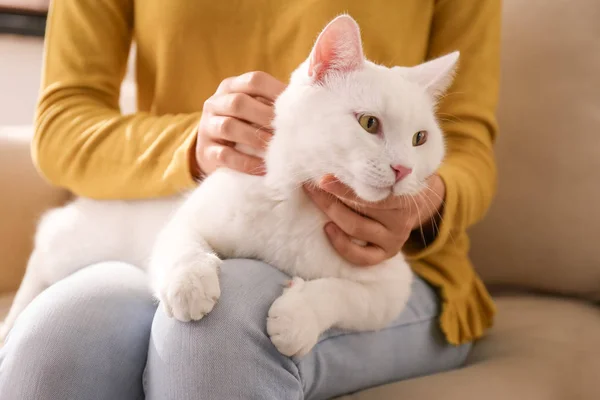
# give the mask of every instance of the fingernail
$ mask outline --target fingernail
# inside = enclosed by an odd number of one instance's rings
[[[326,191],[327,191],[328,187],[332,182],[332,180],[331,179],[327,177],[324,177],[320,179],[318,184],[320,188],[321,188]]]

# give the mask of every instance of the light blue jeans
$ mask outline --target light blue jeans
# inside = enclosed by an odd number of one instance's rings
[[[0,352],[0,400],[166,400],[211,399],[224,400],[247,399],[323,399],[394,381],[459,367],[467,356],[470,345],[455,347],[446,343],[438,326],[438,299],[434,290],[420,279],[414,281],[412,296],[403,314],[386,329],[378,332],[355,333],[332,330],[324,335],[311,353],[300,359],[287,358],[278,353],[265,333],[266,317],[270,304],[282,293],[282,284],[288,277],[267,264],[248,260],[229,260],[224,263],[221,273],[222,296],[213,311],[199,322],[183,323],[167,317],[157,306],[147,290],[145,274],[132,266],[120,263],[104,263],[86,268],[47,289],[24,311]]]

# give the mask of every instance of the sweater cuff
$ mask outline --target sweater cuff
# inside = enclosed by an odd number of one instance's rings
[[[180,147],[178,148],[173,156],[173,160],[170,166],[175,172],[173,175],[173,185],[183,191],[195,188],[199,183],[199,179],[194,174],[192,166],[196,161],[192,158],[194,154],[197,140],[198,126],[200,116],[196,117],[197,123],[190,126],[183,134],[185,138]]]

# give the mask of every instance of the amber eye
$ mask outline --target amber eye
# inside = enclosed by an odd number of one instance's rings
[[[416,147],[416,146],[420,146],[424,144],[427,140],[428,135],[426,131],[418,131],[420,132],[415,133],[412,140],[412,145]]]
[[[375,117],[371,115],[365,114],[359,116],[358,121],[362,128],[366,131],[372,134],[376,134],[379,133],[380,124],[379,120]]]

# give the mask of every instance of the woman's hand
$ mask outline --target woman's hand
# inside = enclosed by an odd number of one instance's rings
[[[264,173],[263,160],[259,158],[242,153],[234,148],[235,144],[242,144],[258,151],[264,150],[271,136],[271,122],[274,115],[273,104],[278,95],[283,91],[286,85],[265,72],[250,72],[239,76],[228,78],[222,81],[217,90],[204,104],[202,117],[199,124],[194,156],[191,168],[194,176],[209,175],[219,167],[223,166],[250,174],[259,175]]]
[[[352,264],[360,266],[370,266],[378,264],[394,256],[399,253],[413,230],[418,229],[433,222],[435,225],[435,218],[439,215],[445,193],[445,186],[439,175],[433,175],[427,182],[427,188],[414,197],[400,196],[391,196],[379,202],[371,203],[357,198],[352,189],[348,187],[332,176],[327,176],[321,180],[320,189],[306,185],[305,189],[315,203],[331,220],[324,228],[332,245],[341,256]],[[366,243],[366,245],[355,243],[358,241]]]

